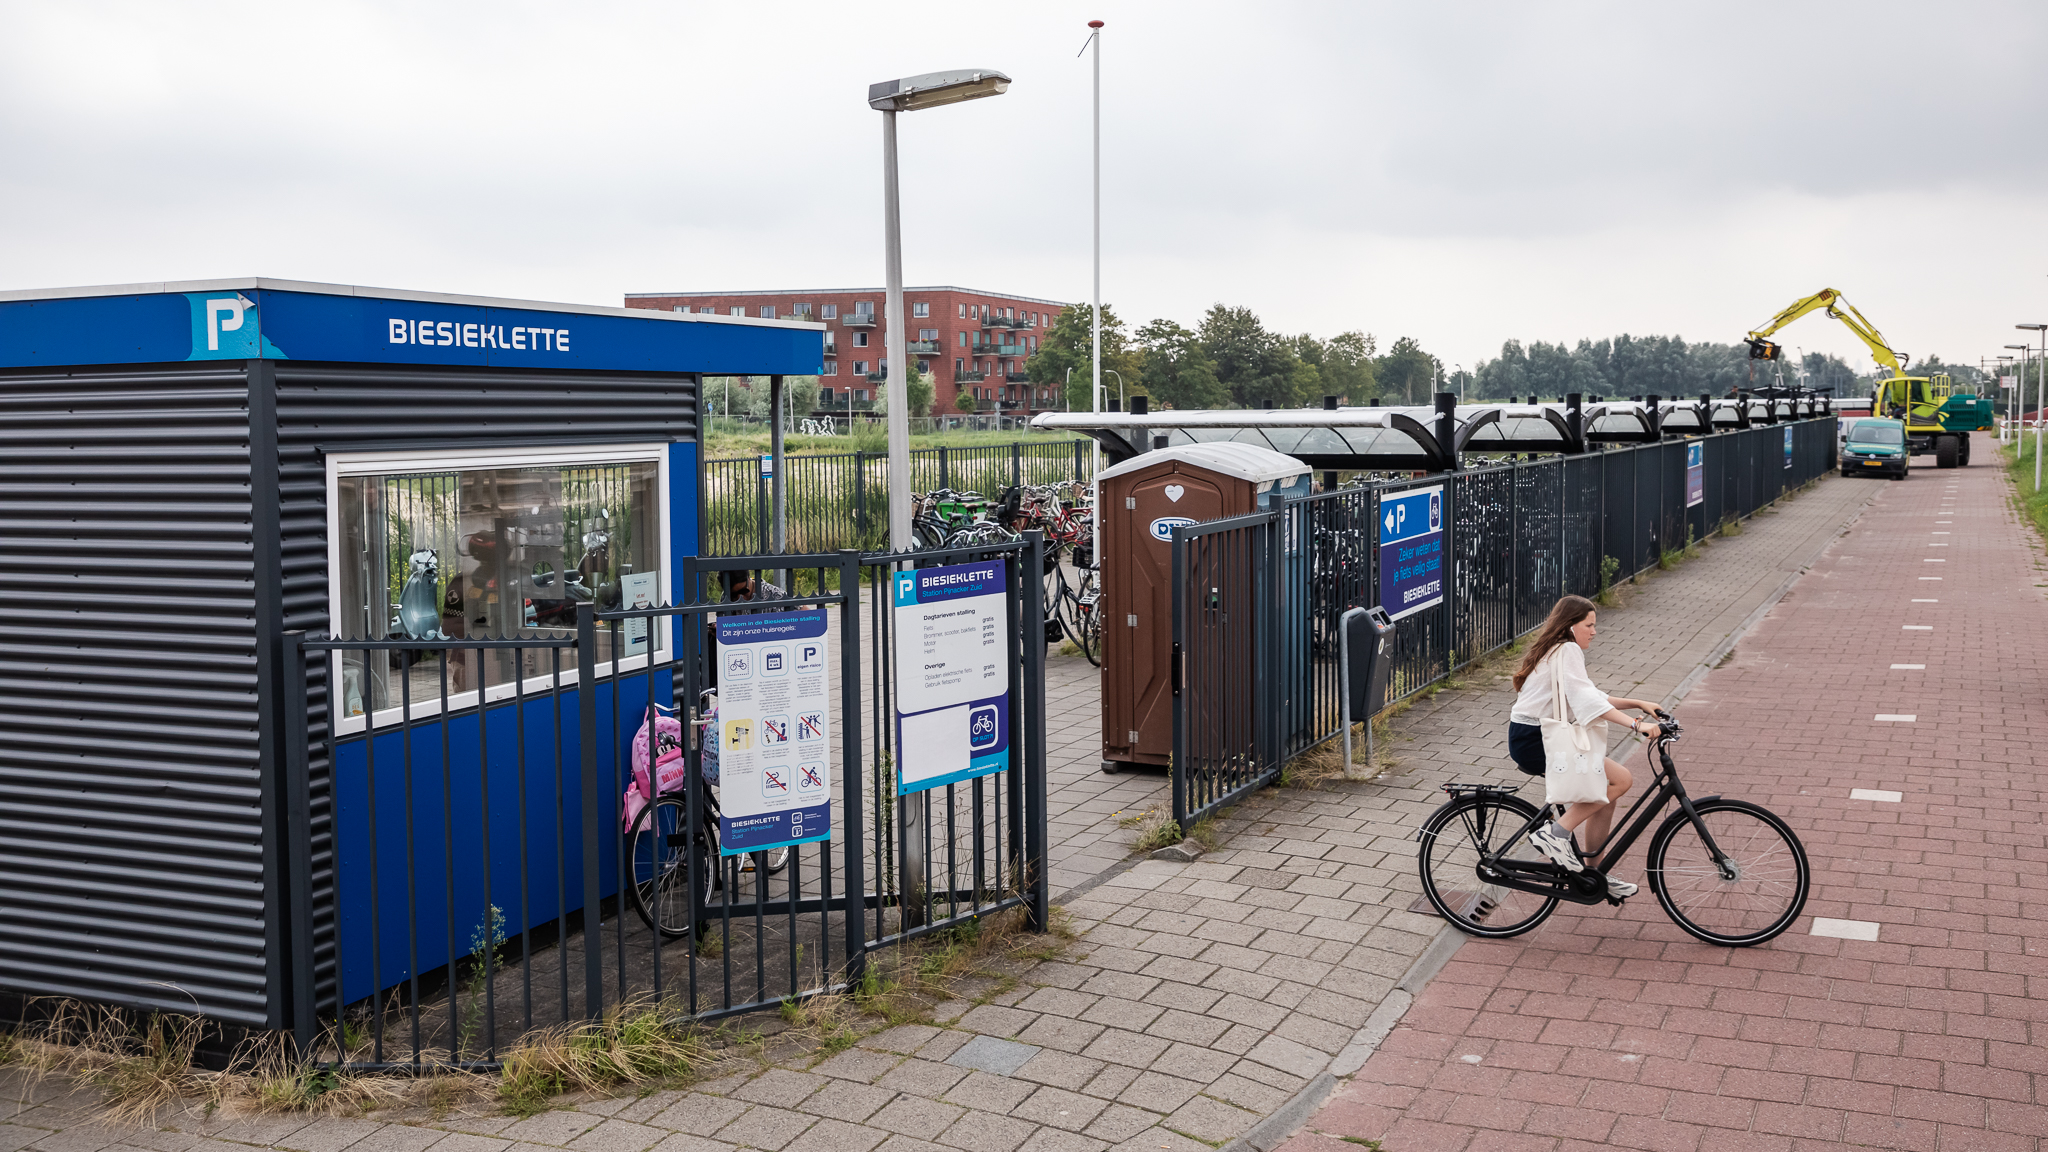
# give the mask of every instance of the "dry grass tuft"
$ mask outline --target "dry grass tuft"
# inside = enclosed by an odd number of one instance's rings
[[[507,1113],[526,1115],[547,1109],[552,1098],[568,1091],[610,1092],[623,1087],[661,1087],[688,1083],[716,1061],[714,1050],[696,1033],[681,1024],[686,1012],[678,1001],[639,999],[613,1007],[601,1020],[570,1023],[535,1032],[506,1052],[496,1094]]]

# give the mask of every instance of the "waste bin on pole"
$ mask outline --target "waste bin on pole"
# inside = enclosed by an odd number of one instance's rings
[[[1393,662],[1395,627],[1382,607],[1348,609],[1340,619],[1341,722],[1344,752],[1343,770],[1345,778],[1354,779],[1351,726],[1361,718],[1367,722],[1366,751],[1368,765],[1372,760],[1371,720],[1384,706]]]

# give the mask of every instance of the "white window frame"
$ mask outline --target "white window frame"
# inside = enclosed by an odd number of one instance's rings
[[[493,448],[331,453],[326,460],[327,571],[330,630],[342,612],[336,576],[341,562],[342,530],[338,522],[339,482],[342,477],[534,467],[574,467],[651,462],[657,463],[655,521],[658,538],[654,553],[660,566],[659,603],[672,604],[671,529],[669,443],[641,442],[605,446],[511,449]],[[672,628],[661,625],[664,617],[649,619],[649,653],[599,663],[594,670],[599,678],[671,662]],[[491,684],[485,691],[484,705],[547,691],[556,684],[566,688],[577,686],[580,672],[572,663],[558,676],[529,677],[522,683]],[[384,729],[404,722],[403,705],[379,709],[365,716],[333,716],[336,736]],[[478,707],[477,689],[449,695],[450,713]],[[412,703],[411,720],[441,715],[440,699]],[[329,685],[341,685],[343,651],[330,652]]]

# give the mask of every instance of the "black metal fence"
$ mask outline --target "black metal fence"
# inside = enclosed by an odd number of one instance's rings
[[[1275,510],[1175,529],[1173,546],[1174,684],[1173,814],[1182,826],[1276,779],[1287,760],[1339,733],[1338,622],[1348,608],[1379,606],[1385,563],[1416,563],[1416,559],[1382,554],[1385,514],[1405,496],[1442,489],[1441,596],[1413,613],[1385,604],[1398,626],[1388,703],[1413,694],[1537,627],[1560,595],[1596,595],[1606,581],[1624,580],[1834,468],[1836,420],[1823,418],[1664,443],[1479,468],[1315,495]]]
[[[788,552],[819,553],[848,548],[875,550],[887,547],[888,519],[887,458],[883,452],[789,456],[783,459]],[[1087,439],[1016,442],[982,446],[917,449],[911,452],[911,483],[917,492],[948,488],[993,496],[1004,487],[1089,479],[1092,459]],[[706,460],[703,511],[709,555],[744,555],[770,552],[773,516],[771,480],[763,474],[761,457]]]
[[[915,558],[916,564],[1004,562],[1004,622],[1015,651],[1005,692],[1006,756],[995,771],[920,791],[900,786],[894,718],[894,615],[886,593],[906,558],[856,553],[691,558],[677,580],[678,605],[602,611],[579,604],[574,632],[490,640],[285,638],[287,947],[292,1027],[307,1050],[347,1067],[495,1067],[507,1043],[530,1031],[638,1000],[703,1021],[857,985],[873,951],[1019,906],[1041,931],[1047,916],[1043,643],[1042,549],[1035,532],[1019,543]],[[718,681],[712,618],[815,609],[838,653],[825,666],[832,706],[818,759],[831,765],[829,834],[776,851],[736,851],[718,837],[718,790],[705,778],[705,708]],[[792,599],[745,605],[714,602],[721,572],[773,568],[794,572]],[[657,782],[666,711],[685,757],[649,803],[633,790],[636,764]],[[652,748],[635,755],[643,729]]]

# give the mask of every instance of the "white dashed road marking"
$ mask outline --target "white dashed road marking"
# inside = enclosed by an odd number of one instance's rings
[[[1851,800],[1862,800],[1880,802],[1898,803],[1902,801],[1902,793],[1899,791],[1858,788],[1851,791],[1850,796]]]
[[[1810,935],[1864,941],[1874,941],[1878,939],[1879,925],[1874,922],[1858,921],[1815,917],[1810,931]]]

